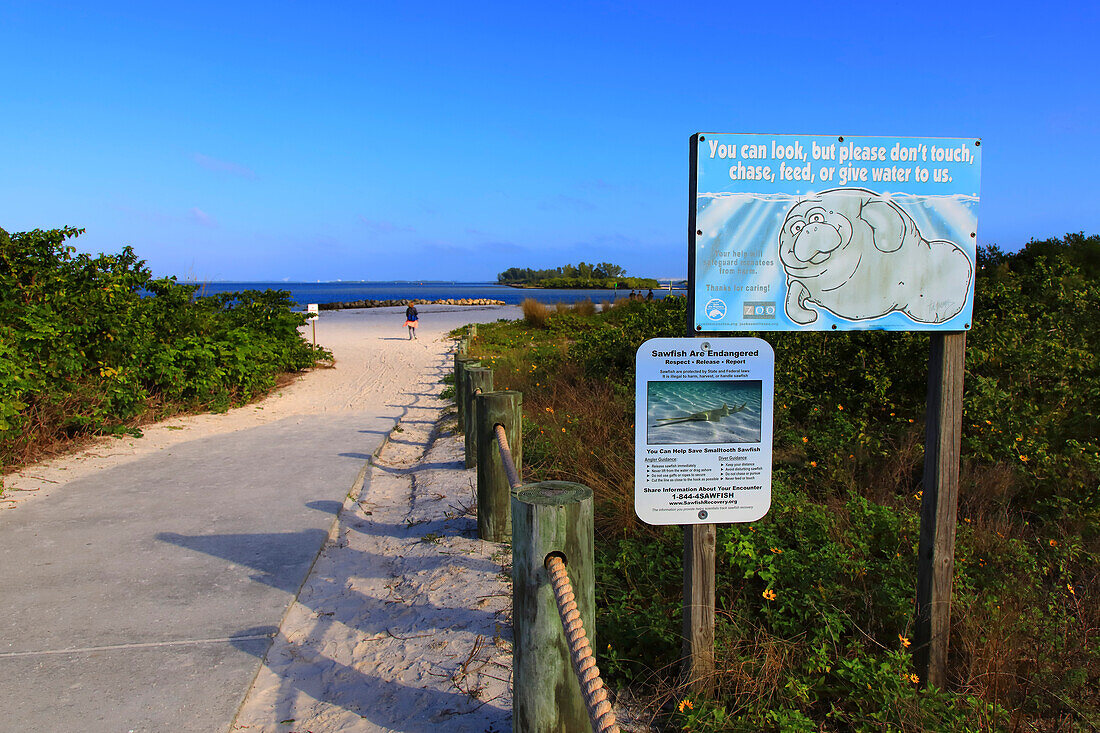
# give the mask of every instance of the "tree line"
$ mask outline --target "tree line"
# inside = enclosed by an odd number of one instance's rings
[[[604,279],[612,279],[626,277],[626,271],[623,267],[606,262],[594,264],[581,261],[576,265],[568,264],[554,268],[544,269],[520,268],[512,267],[497,275],[498,284],[532,284],[545,280],[557,278]]]

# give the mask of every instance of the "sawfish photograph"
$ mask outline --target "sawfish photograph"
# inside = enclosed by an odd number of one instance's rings
[[[665,381],[649,382],[647,386],[647,444],[752,443],[760,442],[762,406],[762,384],[760,380],[726,380],[722,381]]]

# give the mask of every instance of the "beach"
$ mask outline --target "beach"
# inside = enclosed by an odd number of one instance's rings
[[[5,476],[5,502],[0,504],[0,512],[27,501],[39,501],[64,488],[64,484],[199,438],[243,430],[295,416],[351,414],[376,404],[395,401],[413,391],[422,373],[437,366],[444,353],[452,346],[445,334],[468,323],[520,318],[522,312],[515,306],[468,307],[427,305],[417,307],[421,315],[417,341],[408,340],[403,307],[324,312],[316,322],[317,342],[334,353],[335,367],[312,370],[257,402],[217,414],[202,414],[176,417],[142,428],[142,437],[103,438],[74,453],[34,465]],[[313,338],[310,324],[301,329],[306,339]]]
[[[244,668],[229,676],[223,663],[191,662],[182,650],[218,647],[217,634],[200,632],[182,638],[177,624],[160,622],[188,591],[169,577],[163,591],[148,589],[152,597],[166,597],[167,609],[152,613],[142,635],[122,631],[116,610],[103,619],[58,619],[57,625],[76,624],[57,652],[47,637],[34,642],[34,625],[8,632],[29,641],[0,657],[19,676],[26,661],[44,677],[41,688],[11,690],[16,723],[67,728],[79,708],[89,730],[155,730],[168,723],[176,730],[323,731],[428,731],[442,724],[454,731],[506,730],[510,725],[510,589],[507,546],[477,541],[472,471],[463,469],[461,440],[446,419],[442,377],[451,370],[453,342],[447,332],[466,323],[518,317],[517,307],[455,307],[422,305],[417,340],[408,340],[403,308],[326,312],[317,321],[317,342],[334,352],[335,367],[315,369],[259,402],[226,412],[175,418],[144,428],[144,438],[107,438],[74,453],[9,474],[0,522],[14,530],[20,517],[49,511],[54,504],[71,516],[72,498],[99,503],[122,471],[195,453],[191,446],[213,445],[278,427],[355,423],[356,414],[389,414],[387,434],[372,455],[342,452],[361,465],[356,480],[336,488],[347,500],[308,501],[311,513],[329,517],[328,538],[301,586],[276,582],[292,593],[277,594],[286,611],[277,627],[258,621],[251,629],[234,620],[224,646],[247,651]],[[189,534],[159,532],[149,544],[168,547],[177,557],[227,567],[202,543],[211,538],[252,541],[252,532],[272,532],[269,520],[257,519],[245,534],[219,535],[217,527],[197,527]],[[134,655],[131,646],[163,651],[157,684],[130,689],[125,658],[113,672],[111,655]],[[241,556],[238,549],[213,551],[241,570],[240,583],[273,593],[266,559]],[[214,701],[210,689],[190,693],[171,678],[179,670],[194,678],[225,673],[224,712],[214,716],[201,708]],[[90,597],[89,613],[95,615],[97,591],[74,587],[61,597]],[[57,705],[43,706],[33,699],[52,687],[62,691]],[[227,470],[229,457],[212,455],[206,459],[210,472]],[[105,672],[94,681],[73,668],[97,663]],[[156,583],[137,566],[130,584]],[[29,597],[39,570],[24,570]],[[33,660],[72,660],[51,669]],[[247,600],[230,618],[248,619]],[[96,532],[96,519],[87,519],[81,531]],[[294,453],[296,445],[275,446],[273,450]],[[121,525],[101,528],[106,534],[122,532]],[[204,549],[197,557],[187,547]]]
[[[133,722],[152,710],[179,731],[432,731],[441,729],[474,733],[511,730],[511,548],[477,539],[475,469],[467,469],[452,402],[441,398],[444,376],[452,371],[453,340],[447,334],[462,324],[514,319],[522,315],[516,306],[421,306],[416,340],[408,339],[403,307],[323,312],[317,322],[317,342],[334,353],[334,367],[314,369],[259,402],[223,413],[179,417],[144,428],[144,438],[107,438],[67,456],[47,461],[4,478],[11,490],[0,510],[0,522],[21,512],[63,503],[70,489],[98,501],[97,476],[107,485],[128,466],[139,467],[196,453],[194,446],[221,444],[290,424],[294,437],[326,424],[355,425],[357,415],[383,415],[386,433],[371,454],[340,452],[355,461],[330,475],[354,477],[345,488],[333,487],[319,501],[315,493],[305,507],[332,516],[319,551],[300,580],[273,582],[270,560],[241,554],[240,543],[275,537],[267,519],[246,520],[245,533],[215,535],[216,528],[196,528],[191,535],[158,532],[155,544],[195,549],[215,565],[215,573],[227,559],[244,573],[243,585],[280,586],[293,593],[276,597],[273,610],[281,619],[276,626],[257,617],[250,628],[236,620],[249,617],[231,613],[232,636],[217,638],[0,653],[10,664],[48,654],[72,653],[74,664],[94,663],[122,647],[167,646],[169,655],[155,667],[168,675],[158,698],[147,701],[145,691],[99,689],[73,707],[87,710],[91,699],[116,709],[119,695],[135,711],[122,718],[112,709],[99,718],[134,731],[157,730],[148,717],[144,727]],[[213,696],[210,686],[173,697],[174,644],[211,644],[237,648],[237,670],[233,676],[222,670],[224,709],[218,716],[193,711]],[[203,470],[203,451],[210,451],[209,471],[234,458],[201,448],[190,470]],[[63,688],[73,673],[64,663],[46,683]],[[620,711],[622,730],[649,730]],[[33,710],[15,718],[26,726],[42,722]],[[164,592],[171,596],[181,591],[170,578]],[[102,622],[109,635],[118,632],[110,618]],[[268,446],[277,452],[295,450],[295,445]],[[343,502],[332,499],[332,489],[346,493]],[[265,556],[279,546],[264,539]]]

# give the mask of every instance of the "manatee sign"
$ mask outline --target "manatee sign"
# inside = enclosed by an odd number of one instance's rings
[[[890,330],[963,331],[970,328],[973,303],[977,223],[980,188],[981,143],[973,138],[913,138],[699,133],[691,137],[691,186],[689,217],[690,328],[696,333],[779,330]]]

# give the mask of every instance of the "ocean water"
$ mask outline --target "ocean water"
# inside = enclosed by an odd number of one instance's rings
[[[760,442],[762,411],[762,386],[760,380],[731,380],[727,381],[672,381],[649,382],[647,386],[647,444],[751,443]],[[712,420],[695,420],[668,423],[661,420],[681,417],[722,408],[724,403],[732,410],[744,404],[744,409]]]
[[[263,290],[272,289],[289,291],[294,302],[303,310],[308,303],[331,303],[361,300],[452,299],[497,299],[511,305],[517,305],[528,297],[546,304],[578,302],[587,298],[598,304],[603,301],[626,297],[631,290],[565,290],[532,288],[524,289],[485,282],[323,282],[319,283],[267,281],[263,282],[212,282],[200,284],[200,294],[207,295],[251,289]],[[654,290],[654,298],[667,297],[668,291]],[[682,294],[686,291],[671,291]]]

